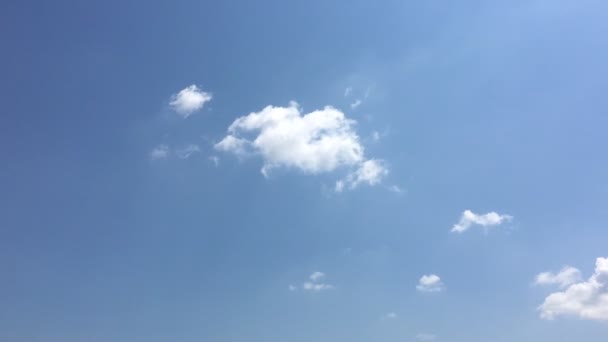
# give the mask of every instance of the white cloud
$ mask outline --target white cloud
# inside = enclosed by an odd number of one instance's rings
[[[355,101],[351,103],[351,109],[355,109],[361,105],[362,103],[363,102],[359,99],[356,99]]]
[[[342,192],[345,188],[353,189],[362,184],[375,185],[379,184],[384,177],[388,174],[388,169],[381,160],[376,160],[372,159],[364,162],[355,170],[349,174],[343,179],[336,182],[335,189],[336,192]]]
[[[309,291],[317,292],[325,290],[333,289],[334,287],[333,285],[321,283],[305,282],[303,285],[303,289]]]
[[[214,146],[218,150],[234,153],[238,156],[259,155],[263,160],[262,172],[266,177],[272,169],[281,167],[297,169],[307,174],[317,174],[335,171],[340,167],[356,168],[348,177],[348,188],[353,188],[362,183],[376,185],[387,172],[382,160],[365,160],[364,149],[355,130],[356,121],[346,118],[344,113],[330,106],[303,115],[297,103],[292,102],[289,107],[280,107],[268,106],[261,111],[237,118],[228,128],[228,135]]]
[[[157,146],[149,153],[149,158],[152,160],[166,159],[169,155],[169,148],[166,144],[161,144]]]
[[[424,275],[419,279],[419,283],[416,287],[417,290],[423,292],[440,292],[444,289],[444,285],[441,280],[440,277],[434,274],[429,275]]]
[[[310,281],[307,281],[302,284],[302,289],[306,291],[317,292],[336,288],[331,284],[323,283],[322,281],[325,277],[325,273],[316,271],[309,276]]]
[[[513,217],[509,215],[501,215],[495,212],[491,212],[486,214],[480,215],[476,214],[469,210],[465,210],[462,215],[459,222],[452,227],[451,232],[462,233],[466,231],[474,225],[478,225],[487,228],[492,226],[496,226],[508,221],[512,220]]]
[[[565,266],[559,273],[555,274],[551,272],[543,272],[537,275],[535,279],[535,285],[559,285],[562,289],[570,285],[578,282],[582,280],[581,272],[577,269],[573,267]]]
[[[176,155],[181,159],[188,159],[192,154],[200,152],[200,148],[198,145],[194,144],[190,144],[188,145],[175,151]]]
[[[420,341],[433,341],[437,340],[437,336],[433,334],[425,333],[420,333],[416,335],[416,339]]]
[[[396,313],[392,312],[388,313],[384,316],[388,319],[396,319],[398,315]]]
[[[212,99],[212,95],[199,89],[196,85],[191,85],[179,91],[177,94],[172,95],[171,99],[170,106],[176,113],[184,118],[186,118],[196,111],[202,109],[204,105]]]
[[[231,135],[228,135],[221,141],[215,145],[215,148],[220,150],[232,152],[239,156],[246,156],[249,142],[248,140],[237,138]]]
[[[294,103],[289,107],[278,107],[268,106],[260,112],[238,118],[231,124],[228,130],[229,134],[215,146],[219,149],[241,154],[247,151],[259,153],[264,160],[264,168],[269,169],[280,166],[293,167],[312,174],[331,171],[343,165],[355,165],[363,161],[363,148],[353,127],[355,122],[346,118],[344,114],[335,108],[329,107],[303,115]],[[255,139],[249,140],[240,136],[248,132],[257,132]]]
[[[591,320],[608,321],[608,258],[600,258],[596,259],[595,272],[588,280],[571,284],[563,291],[553,293],[546,297],[542,305],[539,307],[541,318],[551,320],[559,316],[575,317],[581,319]]]
[[[354,172],[354,178],[352,182],[352,187],[354,187],[361,183],[366,183],[370,185],[375,185],[379,184],[383,177],[388,174],[388,170],[382,161],[372,159],[364,162],[359,169]]]
[[[297,290],[297,287],[294,285],[290,284],[288,287],[289,291],[293,291],[292,292]]]

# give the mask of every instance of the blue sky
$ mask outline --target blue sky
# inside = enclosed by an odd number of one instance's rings
[[[0,195],[0,341],[265,341],[573,341],[604,342],[608,335],[608,164],[607,151],[608,24],[605,19],[608,4],[598,0],[460,1],[456,3],[433,1],[206,1],[130,2],[6,1],[0,4],[0,97],[2,101]]]

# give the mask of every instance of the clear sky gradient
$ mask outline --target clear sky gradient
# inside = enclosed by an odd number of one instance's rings
[[[405,341],[500,342],[608,341],[608,272],[599,258],[608,257],[608,2],[599,0],[429,1],[298,1],[64,1],[9,0],[0,2],[0,155],[0,340],[16,342],[204,342],[401,342]],[[588,295],[584,300],[571,294],[577,289]]]

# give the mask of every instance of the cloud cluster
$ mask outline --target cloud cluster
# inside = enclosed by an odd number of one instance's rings
[[[424,275],[419,279],[419,283],[416,287],[417,290],[423,292],[440,292],[444,290],[444,285],[440,277],[434,274]]]
[[[539,307],[541,318],[551,320],[559,316],[567,316],[590,320],[608,321],[608,258],[601,257],[596,259],[595,270],[593,275],[586,281],[574,282],[564,287],[563,291],[551,293]],[[565,279],[566,283],[574,280],[572,274],[576,275],[578,270],[575,269],[567,272],[571,276],[562,276],[561,280]],[[560,285],[564,284],[558,282],[559,273],[555,278],[546,278]]]
[[[170,106],[176,113],[184,118],[184,119],[188,117],[194,112],[202,109],[204,105],[212,99],[212,94],[203,91],[195,85],[191,85],[171,96]]]
[[[310,281],[305,282],[302,286],[303,290],[317,292],[325,290],[333,289],[334,287],[333,285],[324,283],[321,281],[325,278],[325,274],[321,272],[313,272],[309,277]]]
[[[452,227],[451,232],[462,233],[470,229],[473,225],[477,225],[486,228],[499,225],[505,222],[512,220],[513,217],[509,215],[501,215],[495,212],[491,212],[482,215],[476,214],[469,210],[465,210],[462,215],[459,222]]]
[[[199,89],[196,85],[190,85],[171,96],[169,104],[170,108],[178,115],[185,119],[194,112],[202,109],[204,105],[212,99],[212,95]],[[199,146],[195,144],[189,144],[180,148],[172,149],[167,144],[159,144],[149,152],[149,160],[155,160],[166,159],[173,155],[180,159],[187,159],[194,154],[201,151]]]
[[[267,176],[272,169],[281,167],[295,169],[308,174],[317,174],[329,172],[345,167],[354,169],[336,188],[347,188],[352,189],[363,183],[371,185],[378,184],[389,171],[381,160],[365,159],[363,146],[355,129],[356,121],[347,118],[343,112],[330,106],[308,113],[302,113],[297,103],[293,102],[287,107],[267,106],[259,112],[254,112],[238,118],[229,126],[227,135],[214,146],[218,150],[232,153],[238,156],[259,155],[263,161],[262,173]]]
[[[364,154],[364,148],[355,128],[357,121],[347,118],[343,112],[330,106],[308,113],[303,113],[297,103],[293,102],[287,107],[268,106],[259,112],[254,112],[238,118],[228,127],[227,135],[213,146],[216,150],[235,154],[240,157],[258,155],[264,160],[261,172],[266,178],[274,168],[288,168],[297,170],[307,174],[318,174],[332,172],[340,169],[347,172],[343,178],[337,181],[334,188],[336,192],[354,189],[363,183],[371,186],[379,184],[388,173],[388,168],[385,162],[379,159],[367,159]],[[196,111],[202,109],[204,105],[212,99],[212,94],[202,91],[197,85],[191,85],[172,95],[169,105],[179,115],[186,118]],[[191,144],[175,150],[165,144],[160,144],[149,153],[150,160],[168,159],[171,155],[181,159],[187,159],[194,154],[201,151],[198,145]],[[215,165],[219,165],[219,158],[212,156],[209,160]],[[353,88],[345,90],[345,97],[351,93]]]

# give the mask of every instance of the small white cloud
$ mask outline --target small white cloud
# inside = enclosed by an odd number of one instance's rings
[[[420,333],[416,335],[416,339],[420,341],[433,341],[437,340],[437,336],[433,334],[425,333]]]
[[[335,287],[333,285],[321,283],[305,282],[303,285],[303,289],[307,291],[319,292],[320,291],[332,289]]]
[[[288,287],[289,291],[297,291],[297,287],[294,285],[290,284]]]
[[[560,272],[556,274],[551,272],[544,272],[537,275],[535,279],[535,285],[559,285],[559,287],[563,288],[578,282],[582,280],[581,272],[577,269],[573,267],[565,266]]]
[[[233,153],[240,157],[256,155],[263,159],[262,174],[267,177],[272,169],[281,167],[299,170],[307,174],[317,174],[331,172],[341,168],[356,169],[347,178],[346,184],[352,189],[361,183],[377,184],[387,171],[381,160],[367,160],[364,156],[364,148],[355,130],[356,121],[347,118],[343,112],[329,106],[303,115],[298,104],[293,101],[289,107],[280,107],[268,106],[261,111],[237,118],[228,128],[228,134],[214,146],[218,150]]]
[[[462,233],[466,231],[474,225],[478,225],[482,227],[487,228],[499,225],[505,222],[512,220],[513,217],[509,215],[501,215],[495,212],[491,212],[486,214],[480,215],[476,214],[469,210],[465,210],[462,215],[459,222],[452,227],[451,232]]]
[[[176,155],[181,159],[188,159],[192,154],[200,152],[200,148],[198,145],[194,144],[190,144],[188,145],[175,151]]]
[[[170,106],[176,113],[184,118],[186,118],[196,111],[202,109],[204,105],[212,99],[212,95],[199,89],[196,85],[191,85],[171,96]]]
[[[353,88],[351,87],[347,87],[344,92],[344,97],[348,97],[352,92]]]
[[[539,308],[541,318],[551,320],[559,316],[574,317],[581,319],[587,320],[608,321],[608,258],[601,257],[596,259],[596,262],[594,274],[586,281],[573,283],[568,286],[563,291],[552,293],[546,297],[543,303]]]
[[[166,144],[161,144],[157,146],[149,153],[149,157],[151,160],[155,160],[166,159],[169,155],[169,148]]]
[[[396,313],[392,312],[388,313],[384,316],[388,319],[395,319],[399,316]]]
[[[336,192],[342,192],[347,187],[350,189],[354,189],[361,184],[367,184],[371,186],[378,185],[388,173],[388,169],[382,160],[377,160],[371,159],[362,163],[359,168],[349,174],[343,179],[336,182],[335,189]]]
[[[440,277],[434,274],[429,275],[424,275],[419,279],[419,283],[416,287],[417,290],[423,292],[440,292],[444,290],[444,285],[441,280]]]
[[[307,281],[302,284],[302,289],[306,291],[317,292],[336,288],[332,284],[323,283],[322,281],[325,277],[325,273],[316,271],[309,276],[310,281]]]
[[[355,109],[359,107],[362,103],[362,101],[360,99],[356,99],[355,101],[351,103],[350,107],[352,108],[350,109]]]

